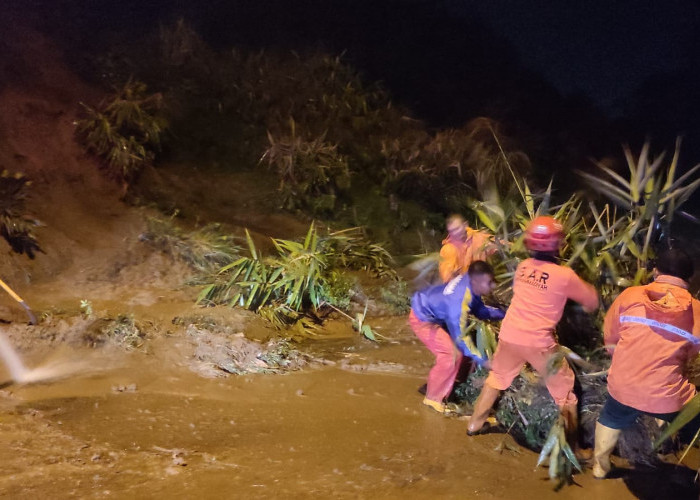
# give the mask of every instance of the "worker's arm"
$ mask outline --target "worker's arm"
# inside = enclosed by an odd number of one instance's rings
[[[608,352],[612,355],[615,345],[620,341],[620,296],[613,303],[605,315],[603,331],[604,329],[604,345],[608,347]]]
[[[441,248],[440,253],[439,272],[441,280],[446,283],[455,276],[459,272],[458,257],[458,253],[456,248],[452,243],[447,243]]]
[[[449,334],[456,346],[463,355],[470,358],[479,365],[483,365],[487,361],[471,351],[463,340],[463,334],[468,324],[469,311],[469,304],[471,301],[471,291],[467,288],[466,296],[467,300],[463,300],[460,308],[451,309],[446,324]]]
[[[488,257],[496,253],[499,248],[495,241],[495,237],[490,234],[483,231],[479,231],[479,235],[478,240],[475,236],[475,242],[478,241],[477,251],[474,252],[475,257],[474,260],[483,260]],[[478,255],[478,259],[476,258]]]
[[[599,297],[595,288],[590,284],[586,282],[579,277],[572,270],[567,289],[567,297],[572,300],[580,304],[583,308],[585,312],[591,313],[597,310],[599,306]]]
[[[502,320],[506,313],[502,309],[485,305],[480,297],[476,296],[472,299],[472,301],[470,309],[477,318],[484,320]]]
[[[451,304],[446,322],[447,329],[449,334],[456,346],[463,355],[470,358],[480,365],[482,365],[488,361],[471,351],[464,341],[463,336],[469,322],[469,317],[471,312],[472,294],[470,289],[467,285],[461,298],[456,298]]]

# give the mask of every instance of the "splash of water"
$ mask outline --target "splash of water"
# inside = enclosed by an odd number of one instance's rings
[[[29,369],[24,365],[20,357],[7,338],[4,334],[0,333],[0,357],[7,366],[13,381],[19,384],[29,384],[53,381],[84,372],[87,372],[90,368],[90,362],[86,359],[59,359],[47,360],[35,368]]]
[[[22,362],[18,354],[4,334],[0,334],[0,356],[7,366],[14,381],[21,382],[27,375],[28,371]]]

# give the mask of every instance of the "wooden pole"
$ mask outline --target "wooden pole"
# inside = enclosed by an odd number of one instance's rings
[[[24,308],[28,315],[30,324],[34,325],[38,323],[35,316],[29,307],[22,298],[18,295],[4,282],[0,279],[0,286],[16,301]]]

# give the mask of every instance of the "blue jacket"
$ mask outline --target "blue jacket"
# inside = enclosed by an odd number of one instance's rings
[[[468,315],[472,314],[480,319],[500,320],[504,317],[505,312],[497,308],[486,306],[478,295],[472,293],[469,275],[466,273],[454,278],[446,284],[428,287],[417,292],[412,296],[411,307],[416,317],[422,321],[438,324],[446,328],[450,336],[462,353],[480,363],[486,361],[477,355],[471,352],[462,339],[463,329],[468,325]]]

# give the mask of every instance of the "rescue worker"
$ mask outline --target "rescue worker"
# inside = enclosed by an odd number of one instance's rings
[[[492,242],[491,237],[488,233],[470,228],[467,222],[459,215],[451,215],[447,220],[447,237],[443,240],[440,252],[439,273],[442,282],[446,283],[456,276],[465,273],[473,261],[480,260],[485,261],[487,256],[495,252],[496,248]]]
[[[474,435],[481,431],[490,411],[501,391],[507,389],[527,361],[542,376],[548,389],[564,418],[568,440],[575,446],[578,426],[577,398],[573,391],[575,374],[565,361],[556,373],[547,376],[547,363],[551,355],[557,351],[558,345],[554,337],[554,329],[562,316],[565,304],[570,299],[582,305],[585,312],[594,312],[598,307],[599,297],[593,286],[585,282],[572,269],[557,264],[559,250],[563,236],[563,227],[553,217],[539,215],[528,224],[525,234],[525,246],[529,250],[531,257],[521,262],[516,269],[513,285],[513,297],[501,326],[498,346],[491,363],[492,367],[474,407],[474,411],[468,425],[468,435]]]
[[[445,412],[444,400],[451,391],[462,360],[464,356],[471,357],[478,365],[487,362],[469,350],[462,337],[471,314],[481,319],[501,320],[505,313],[498,308],[486,306],[480,296],[490,293],[494,289],[493,270],[485,261],[473,261],[467,273],[459,275],[446,284],[429,287],[415,293],[412,298],[409,324],[416,335],[435,356],[436,361],[428,376],[426,393],[423,403],[441,413]]]
[[[638,416],[643,413],[665,421],[672,421],[684,404],[695,396],[696,388],[683,373],[686,363],[700,353],[700,303],[688,291],[688,281],[694,272],[692,259],[683,250],[671,249],[658,255],[653,282],[644,286],[633,286],[622,292],[613,303],[605,316],[604,327],[604,345],[611,345],[612,361],[608,374],[608,398],[596,424],[593,473],[596,478],[605,478],[611,469],[610,456],[622,430],[632,425]],[[685,428],[693,435],[698,425],[697,419]]]

